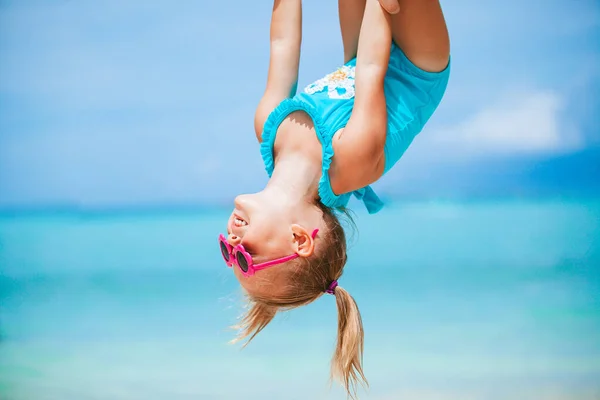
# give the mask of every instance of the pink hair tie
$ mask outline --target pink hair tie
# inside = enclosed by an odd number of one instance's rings
[[[338,284],[337,280],[333,280],[335,281],[332,281],[328,288],[325,292],[329,294],[334,295],[335,293],[335,289],[338,285]]]

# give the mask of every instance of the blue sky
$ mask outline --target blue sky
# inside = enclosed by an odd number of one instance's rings
[[[0,2],[0,207],[39,206],[51,204],[77,204],[87,206],[229,202],[238,191],[259,190],[267,180],[252,129],[253,112],[264,86],[268,57],[268,36],[271,2],[205,2],[127,1],[5,1]],[[463,0],[442,2],[451,34],[453,67],[450,84],[442,105],[402,160],[374,187],[389,198],[501,195],[552,195],[600,192],[600,132],[598,116],[600,85],[600,4],[593,0],[474,2]],[[304,34],[300,87],[322,76],[340,64],[342,56],[336,1],[316,2],[305,1]],[[233,151],[236,159],[226,157]]]

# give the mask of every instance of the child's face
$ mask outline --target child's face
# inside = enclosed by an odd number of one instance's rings
[[[322,213],[319,209],[309,204],[286,205],[280,198],[275,198],[263,192],[252,194],[240,195],[235,200],[235,207],[228,221],[227,228],[227,240],[232,247],[241,243],[247,252],[252,256],[253,262],[257,264],[296,254],[298,250],[298,242],[296,232],[303,227],[310,232],[314,229],[323,229]],[[272,293],[275,287],[285,288],[285,267],[289,262],[259,271],[254,276],[246,277],[235,267],[233,268],[237,278],[245,289],[251,294],[259,295],[263,290]]]
[[[290,229],[290,216],[286,209],[280,206],[275,202],[270,202],[268,197],[259,193],[238,196],[235,200],[235,207],[229,219],[227,228],[228,240],[232,246],[241,243],[252,256],[255,263],[261,262],[286,256],[293,253],[293,238]]]

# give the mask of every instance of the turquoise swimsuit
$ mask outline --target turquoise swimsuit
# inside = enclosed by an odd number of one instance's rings
[[[346,125],[351,115],[354,103],[354,81],[356,57],[334,72],[309,85],[301,92],[292,97],[281,102],[271,113],[265,122],[262,134],[261,154],[268,174],[271,176],[274,167],[273,148],[278,128],[285,118],[295,111],[304,111],[312,118],[316,133],[322,145],[322,174],[318,190],[321,201],[330,208],[344,208],[352,195],[363,201],[369,213],[377,213],[384,205],[370,186],[348,193],[337,195],[332,190],[328,172],[334,155],[332,140],[335,133]],[[447,85],[450,69],[449,65],[441,72],[434,73],[425,71],[417,67],[407,58],[399,47],[393,44],[388,68],[384,83],[388,117],[386,140],[384,151],[385,159],[384,174],[394,166],[434,112],[441,100]]]

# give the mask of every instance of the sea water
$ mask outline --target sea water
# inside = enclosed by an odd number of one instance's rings
[[[227,343],[236,333],[230,329],[243,310],[243,296],[234,276],[221,260],[216,237],[224,229],[228,210],[172,210],[149,212],[72,212],[6,213],[0,217],[0,400],[182,399],[345,399],[342,389],[328,386],[329,363],[335,341],[337,320],[334,297],[324,296],[309,306],[279,315],[246,349]],[[365,335],[364,367],[371,389],[358,391],[362,399],[459,399],[463,400],[600,399],[600,200],[554,201],[452,202],[395,203],[376,215],[356,214],[357,232],[351,236],[349,260],[340,284],[355,297],[363,316]]]

